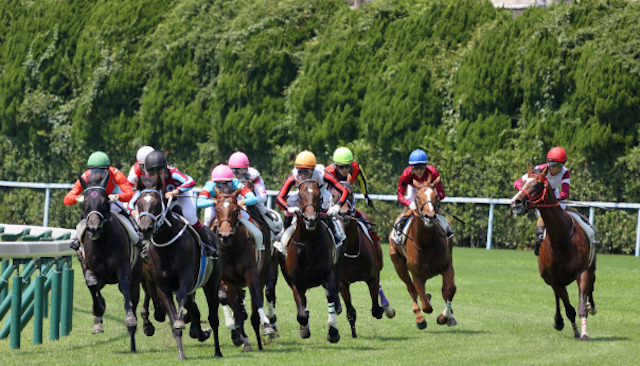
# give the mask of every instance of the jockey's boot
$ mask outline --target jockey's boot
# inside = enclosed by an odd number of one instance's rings
[[[379,244],[380,240],[380,239],[375,230],[373,226],[370,221],[364,220],[361,216],[359,219],[364,223],[366,228],[367,228],[368,233],[372,240],[374,240],[375,243]]]
[[[76,250],[76,251],[80,249],[80,242],[78,238],[74,238],[69,245],[71,249]]]
[[[454,232],[451,227],[448,226],[446,230],[446,235],[448,239],[452,238],[454,236]]]
[[[534,245],[534,253],[537,257],[539,254],[539,249],[541,244],[544,239],[544,232],[545,226],[536,226],[536,237]]]
[[[199,229],[196,230],[202,240],[203,244],[204,253],[206,257],[218,258],[217,250],[215,246],[215,243],[209,235],[205,228],[203,224],[197,225],[197,223],[194,227],[199,225]]]

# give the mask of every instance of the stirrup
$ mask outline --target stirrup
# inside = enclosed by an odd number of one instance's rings
[[[77,251],[78,250],[79,250],[81,245],[80,242],[77,238],[74,238],[69,245],[70,248]]]

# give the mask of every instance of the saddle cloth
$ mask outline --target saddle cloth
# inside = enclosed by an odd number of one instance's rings
[[[588,223],[584,220],[582,216],[575,212],[570,211],[566,211],[574,220],[576,222],[581,226],[587,236],[589,240],[590,246],[590,250],[589,261],[591,266],[595,257],[596,247],[596,243],[595,238],[596,230]]]

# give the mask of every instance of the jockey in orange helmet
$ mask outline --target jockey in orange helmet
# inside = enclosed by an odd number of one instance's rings
[[[554,191],[556,199],[560,202],[560,206],[564,209],[568,209],[566,205],[563,201],[569,198],[570,192],[570,172],[565,166],[567,159],[567,152],[561,147],[552,147],[547,154],[547,162],[539,165],[534,168],[540,170],[547,167],[547,173],[546,177],[550,186]],[[536,236],[534,250],[534,254],[538,255],[540,246],[544,238],[545,225],[539,213],[536,228]],[[528,175],[526,174],[514,182],[515,189],[519,191],[522,187],[523,179]]]

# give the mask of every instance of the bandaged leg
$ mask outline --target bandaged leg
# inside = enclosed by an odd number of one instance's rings
[[[246,211],[242,211],[240,222],[248,229],[252,236],[256,245],[256,249],[261,251],[264,250],[263,236],[261,230],[249,220],[249,215]]]

